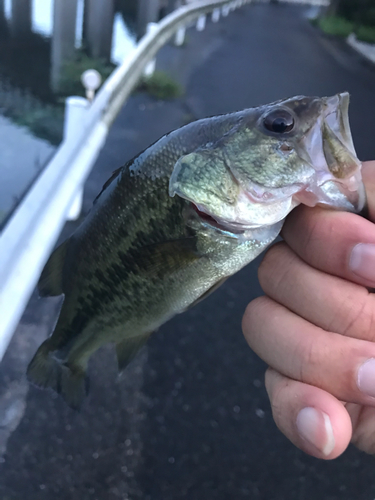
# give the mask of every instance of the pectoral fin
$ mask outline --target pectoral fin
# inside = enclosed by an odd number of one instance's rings
[[[192,237],[188,237],[177,240],[168,241],[152,245],[146,246],[139,250],[137,258],[137,264],[150,276],[157,276],[162,273],[171,273],[179,270],[198,260],[202,257],[199,253],[196,247],[196,239]]]
[[[128,338],[116,344],[116,350],[119,372],[123,371],[130,362],[141,348],[146,342],[150,336],[152,332]]]
[[[69,239],[63,243],[52,253],[43,270],[38,284],[38,288],[40,296],[57,296],[63,294],[63,286],[62,281],[63,267],[66,255],[67,248],[69,241]]]
[[[202,301],[218,289],[228,278],[229,277],[225,277],[221,279],[205,292],[188,307],[187,310],[193,307]]]

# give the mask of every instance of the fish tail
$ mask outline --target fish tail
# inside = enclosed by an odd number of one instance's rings
[[[30,363],[27,370],[27,376],[30,382],[41,388],[50,388],[63,397],[63,398],[70,407],[77,410],[81,407],[83,400],[88,392],[88,380],[85,370],[78,366],[65,363],[52,355],[53,351],[50,347],[48,338],[39,348]]]

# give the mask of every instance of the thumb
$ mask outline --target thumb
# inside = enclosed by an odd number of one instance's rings
[[[362,174],[365,187],[368,207],[368,216],[371,221],[375,222],[375,161],[370,161],[366,162],[363,162],[362,170]]]

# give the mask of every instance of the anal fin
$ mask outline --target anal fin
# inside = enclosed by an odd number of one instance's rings
[[[119,372],[123,371],[130,362],[141,348],[147,341],[151,334],[151,332],[141,335],[137,335],[133,337],[127,338],[116,344],[116,350]]]

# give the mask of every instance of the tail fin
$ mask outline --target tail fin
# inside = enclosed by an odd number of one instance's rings
[[[27,371],[27,376],[29,381],[42,388],[50,388],[62,396],[68,405],[72,408],[78,410],[81,406],[84,398],[87,394],[88,390],[88,381],[85,370],[78,366],[74,366],[64,363],[53,356],[48,344],[50,340],[46,340],[39,348],[29,365]]]

